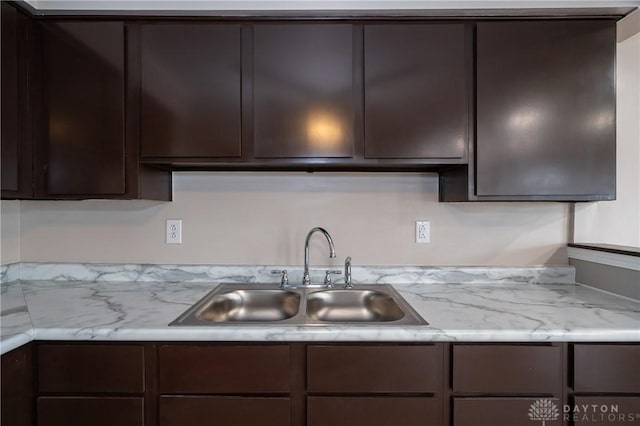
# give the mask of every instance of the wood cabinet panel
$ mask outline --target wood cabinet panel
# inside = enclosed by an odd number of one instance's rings
[[[44,196],[69,195],[125,195],[124,86],[124,29],[121,22],[47,22],[42,24],[44,30],[43,37],[44,84],[45,88],[44,111],[45,140],[43,149],[45,181]]]
[[[1,156],[0,175],[1,192],[2,198],[29,198],[33,197],[32,174],[33,161],[32,157],[31,126],[29,119],[29,74],[27,65],[31,59],[30,38],[32,38],[32,25],[30,19],[7,2],[1,2],[1,61],[2,65],[0,69],[1,79],[1,98],[0,115],[1,127],[0,146]]]
[[[476,196],[553,196],[566,198],[592,196],[596,199],[615,199],[615,22],[604,20],[564,21],[545,21],[481,22],[477,24],[477,87]]]
[[[303,158],[352,157],[354,150],[354,139],[353,30],[350,24],[258,24],[253,26],[253,133],[254,153],[256,158]]]
[[[290,424],[290,398],[231,397],[189,396],[161,396],[160,403],[159,426],[207,426],[211,425],[222,426],[256,425],[267,426],[285,426]]]
[[[468,87],[467,80],[472,66],[466,59],[467,42],[464,24],[402,24],[366,25],[364,29],[365,139],[365,158],[461,158],[467,153]]]
[[[105,397],[40,397],[37,402],[38,426],[130,426],[144,426],[143,398]]]
[[[604,396],[592,397],[577,396],[573,398],[572,411],[568,416],[575,426],[623,426],[631,424],[636,424],[640,419],[640,396],[630,397],[614,396],[608,397]]]
[[[454,398],[453,409],[453,426],[529,426],[533,424],[537,424],[537,419],[533,419],[529,417],[530,408],[540,399],[537,398]],[[545,425],[552,426],[559,426],[563,424],[563,417],[561,403],[558,399],[549,399],[557,411],[550,410],[548,418],[546,415]]]
[[[132,345],[41,345],[38,349],[38,380],[40,392],[75,393],[142,393],[144,389],[144,347]]]
[[[2,355],[0,362],[0,376],[1,380],[0,397],[0,423],[4,426],[32,426],[36,418],[33,414],[34,408],[33,375],[33,358],[32,345],[28,344]]]
[[[310,345],[307,350],[307,387],[310,392],[337,393],[349,392],[358,393],[388,393],[395,392],[418,393],[435,393],[440,391],[442,385],[441,376],[442,354],[437,346],[322,346]]]
[[[289,347],[285,345],[263,346],[186,346],[164,345],[159,348],[159,388],[161,393],[287,393],[289,389]]]
[[[1,179],[2,191],[18,191],[19,163],[18,97],[18,42],[19,26],[18,21],[19,15],[16,9],[5,1],[0,4],[1,10],[1,59],[2,63],[1,74],[1,145],[2,154],[1,159]]]
[[[452,386],[454,392],[477,393],[522,393],[539,394],[560,393],[562,385],[562,352],[559,346],[522,346],[500,345],[456,345],[453,347]]]
[[[379,426],[442,426],[442,402],[438,399],[423,397],[319,397],[315,396],[307,398],[307,426],[349,426],[356,425]]]
[[[154,24],[141,25],[141,69],[140,142],[143,157],[239,157],[241,153],[240,129],[241,125],[241,66],[240,25],[200,23],[178,24]]]
[[[583,345],[575,344],[573,348],[573,362],[574,392],[600,392],[623,393],[633,393],[640,394],[640,345]]]

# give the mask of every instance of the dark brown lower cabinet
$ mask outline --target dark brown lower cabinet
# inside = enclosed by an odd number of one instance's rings
[[[616,345],[610,344],[606,345],[594,344],[573,344],[574,392],[589,392],[634,393],[640,396],[640,345]]]
[[[424,397],[338,397],[321,397],[317,396],[307,398],[307,426],[351,426],[356,425],[379,426],[433,426],[442,425],[442,403],[440,399]]]
[[[563,388],[563,344],[530,344],[454,344],[451,348],[451,380],[452,404],[451,421],[453,426],[532,426],[544,420],[546,426],[562,425]]]
[[[569,411],[564,415],[571,424],[577,426],[613,426],[640,425],[640,344],[604,344],[591,343],[587,344],[569,344],[572,371],[570,389],[572,394],[570,398]]]
[[[47,343],[37,346],[37,387],[39,395],[37,399],[37,426],[150,426],[149,422],[145,423],[145,402],[146,374],[145,351],[152,347],[139,344],[123,344]]]
[[[140,397],[77,397],[39,397],[37,403],[37,410],[38,426],[131,426],[144,426],[144,400]]]
[[[325,393],[437,393],[442,389],[441,375],[442,353],[441,346],[431,345],[363,345],[359,346],[311,345],[307,347],[307,388],[310,392]]]
[[[0,395],[1,399],[0,414],[0,424],[3,426],[29,426],[33,425],[34,417],[34,403],[33,374],[33,346],[28,344],[2,355],[0,368],[1,386]]]
[[[560,345],[518,345],[512,344],[486,345],[462,344],[453,346],[453,373],[452,387],[454,392],[492,394],[559,394],[562,389],[562,351]]]
[[[251,397],[229,396],[161,396],[159,406],[160,410],[159,421],[159,426],[207,426],[211,425],[224,426],[256,425],[265,426],[285,426],[290,424],[290,398],[278,397]]]
[[[358,343],[334,344],[312,343],[111,343],[37,342],[2,355],[2,426],[252,426],[533,426],[543,424],[547,426],[640,425],[640,343]]]
[[[453,403],[453,426],[529,426],[542,424],[541,420],[545,420],[545,425],[550,426],[562,425],[562,405],[560,399],[554,398],[502,397],[486,398],[482,397],[460,398],[455,397]]]
[[[407,344],[403,345],[365,344],[358,345],[349,344],[345,345],[307,345],[306,362],[306,391],[313,394],[307,398],[307,410],[306,421],[308,426],[346,426],[357,425],[380,426],[416,426],[441,425],[443,421],[443,404],[442,400],[443,384],[443,346],[432,344]]]
[[[140,345],[95,345],[65,344],[61,345],[53,344],[51,345],[41,345],[38,349],[38,380],[40,392],[75,393],[142,393],[144,389],[144,347]]]
[[[173,345],[169,344],[159,346],[159,390],[161,394],[235,394],[258,393],[289,393],[289,373],[290,365],[288,345],[248,345],[244,344],[230,345]]]

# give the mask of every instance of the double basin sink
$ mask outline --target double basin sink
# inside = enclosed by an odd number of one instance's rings
[[[319,289],[301,288],[283,289],[267,284],[221,284],[170,324],[176,326],[247,325],[278,325],[282,324],[301,325],[362,324],[407,325],[423,325],[427,324],[390,285],[358,285],[351,289]]]

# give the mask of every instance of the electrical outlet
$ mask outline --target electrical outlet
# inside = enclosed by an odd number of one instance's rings
[[[167,219],[166,222],[166,244],[182,244],[182,219]]]
[[[430,243],[430,222],[426,221],[416,221],[416,230],[415,241],[420,244],[425,243]]]

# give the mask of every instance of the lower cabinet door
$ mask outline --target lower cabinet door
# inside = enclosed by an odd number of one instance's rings
[[[552,398],[454,398],[453,411],[453,426],[531,426],[536,425],[557,426],[562,425],[563,412],[560,400]]]
[[[570,413],[566,413],[575,426],[615,426],[640,425],[640,396],[635,396],[579,397],[577,396],[573,398],[573,403],[570,407]]]
[[[415,426],[442,426],[442,404],[440,399],[425,397],[307,397],[307,426]]]
[[[285,426],[290,425],[290,399],[273,397],[235,397],[213,396],[161,396],[160,401],[159,426],[236,426],[249,425],[272,426]]]
[[[495,345],[457,344],[453,346],[453,368],[452,385],[455,393],[510,394],[530,395],[535,394],[556,394],[562,390],[562,352],[560,346],[536,345],[511,345],[507,344]]]
[[[574,392],[589,393],[629,393],[640,394],[640,345],[611,345],[591,344],[574,344],[573,348],[574,372]]]
[[[144,426],[144,407],[143,398],[131,397],[39,397],[37,401],[37,422],[38,426],[131,426]]]

